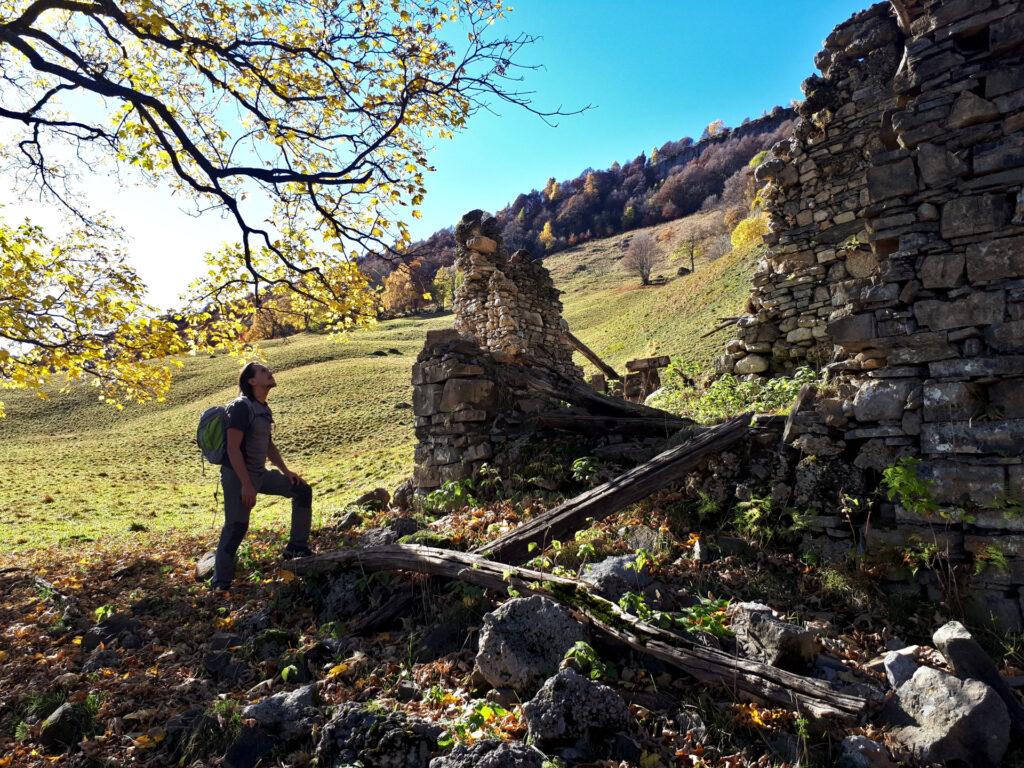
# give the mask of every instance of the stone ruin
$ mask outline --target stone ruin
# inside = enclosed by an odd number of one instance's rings
[[[723,454],[690,487],[717,482],[723,502],[744,491],[747,480],[771,486],[774,503],[816,511],[804,547],[829,560],[858,552],[899,551],[930,544],[957,560],[978,562],[971,590],[975,612],[1012,629],[1024,629],[1024,149],[1024,11],[1011,0],[924,0],[876,4],[836,28],[815,60],[821,74],[808,78],[794,136],[776,146],[757,172],[771,225],[767,255],[757,269],[748,311],[717,367],[739,375],[778,375],[805,364],[826,369],[830,381],[822,393],[804,392],[781,432],[787,449],[780,454],[761,437],[751,443],[761,461]],[[579,383],[558,297],[545,268],[522,253],[505,255],[493,221],[475,210],[457,228],[457,263],[467,277],[455,296],[456,330],[431,334],[415,368],[416,484],[421,491],[470,475],[486,461],[500,462],[530,416],[558,404],[504,381],[495,367],[513,364]],[[884,501],[871,519],[841,515],[841,495],[866,496],[879,487],[880,473],[903,456],[920,457],[919,474],[931,482],[940,509],[928,520]],[[892,574],[893,588],[937,599],[940,593],[933,575]]]
[[[836,28],[815,60],[821,72],[804,83],[806,98],[793,137],[777,146],[757,172],[771,223],[768,254],[756,272],[750,310],[718,363],[720,370],[743,374],[780,374],[807,363],[828,370],[827,394],[802,397],[786,428],[785,440],[803,456],[804,472],[779,492],[800,495],[800,483],[814,485],[830,474],[830,493],[877,488],[880,472],[904,456],[920,457],[919,474],[931,482],[939,509],[929,521],[897,505],[883,504],[881,519],[847,521],[833,512],[816,518],[807,545],[830,557],[856,549],[904,548],[934,543],[955,560],[978,558],[972,589],[976,614],[1020,631],[1024,581],[1024,309],[1024,10],[1009,0],[930,0],[877,4]],[[935,585],[927,582],[920,589],[936,598]],[[1006,567],[990,565],[1005,557]]]
[[[511,462],[516,437],[527,430],[529,417],[556,404],[514,384],[503,372],[533,368],[561,381],[582,382],[582,370],[572,362],[573,349],[567,338],[559,295],[546,268],[522,250],[509,257],[503,248],[495,219],[476,209],[462,218],[456,229],[457,248],[455,262],[463,277],[454,294],[454,329],[430,332],[413,370],[416,437],[414,485],[421,491],[433,489],[445,482],[473,477],[485,463]]]

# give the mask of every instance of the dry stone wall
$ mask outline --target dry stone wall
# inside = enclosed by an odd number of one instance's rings
[[[805,82],[806,100],[793,138],[777,147],[759,171],[773,228],[769,254],[755,276],[751,310],[718,365],[739,374],[785,372],[804,362],[824,364],[832,377],[827,395],[804,396],[786,427],[786,440],[806,455],[825,457],[876,484],[880,472],[903,456],[920,457],[919,475],[930,481],[939,509],[924,518],[901,505],[882,504],[882,518],[852,526],[839,516],[818,518],[809,544],[824,553],[892,547],[907,552],[937,544],[940,552],[977,563],[972,592],[976,613],[1020,630],[1024,572],[1024,204],[1024,8],[1008,0],[924,0],[875,6],[836,28],[816,62],[823,73]]]
[[[522,249],[509,258],[502,247],[497,221],[477,209],[465,215],[456,228],[456,246],[455,267],[462,272],[462,280],[456,290],[454,300],[455,329],[473,338],[500,361],[541,367],[556,372],[573,380],[582,380],[583,372],[572,360],[573,349],[566,336],[567,327],[563,319],[560,296],[545,266]]]

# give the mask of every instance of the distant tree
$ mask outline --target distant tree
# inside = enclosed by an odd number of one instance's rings
[[[659,163],[660,158],[660,154],[658,148],[654,147],[651,152],[649,161],[650,165],[655,166]]]
[[[692,221],[684,228],[680,238],[681,254],[683,258],[688,259],[690,272],[695,272],[695,257],[700,253],[703,243],[712,233],[711,228],[703,221]]]
[[[421,308],[425,300],[422,289],[417,285],[412,271],[408,265],[402,264],[385,278],[381,301],[384,311],[388,314],[394,316],[408,314]]]
[[[431,295],[438,307],[443,310],[451,307],[453,302],[456,279],[456,270],[453,265],[452,267],[440,267],[435,274],[431,288]]]
[[[556,237],[553,232],[552,222],[549,219],[544,225],[542,230],[538,238],[541,244],[546,250],[550,251],[556,242]]]
[[[623,259],[623,266],[629,271],[636,274],[641,279],[642,285],[649,285],[651,273],[660,256],[659,247],[653,237],[645,232],[632,237],[627,252]]]
[[[557,198],[559,191],[559,185],[554,177],[550,177],[547,182],[544,189],[544,196],[549,202],[553,202]]]
[[[724,121],[720,119],[716,119],[709,123],[702,133],[701,140],[705,140],[719,136],[726,132],[728,129]]]

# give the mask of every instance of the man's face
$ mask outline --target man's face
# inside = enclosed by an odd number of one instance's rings
[[[253,375],[249,380],[254,388],[264,388],[268,390],[276,386],[276,381],[271,370],[264,366],[259,366],[254,369]]]

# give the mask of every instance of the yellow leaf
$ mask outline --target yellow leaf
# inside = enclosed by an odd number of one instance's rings
[[[327,679],[332,679],[341,675],[348,671],[350,667],[349,663],[342,662],[332,667],[326,675]]]
[[[295,580],[296,576],[294,572],[285,569],[281,569],[277,571],[276,576],[285,583],[289,583]]]

